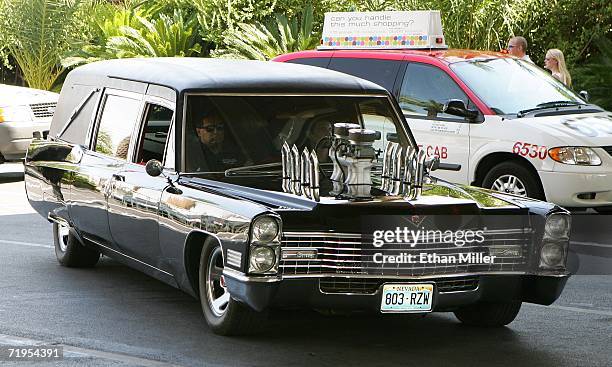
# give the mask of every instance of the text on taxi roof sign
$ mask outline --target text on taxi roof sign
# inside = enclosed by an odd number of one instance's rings
[[[380,12],[331,12],[325,13],[325,17],[321,44],[317,49],[377,49],[386,48],[390,49],[407,48],[414,49],[447,48],[444,39],[441,22],[440,11],[382,11]]]

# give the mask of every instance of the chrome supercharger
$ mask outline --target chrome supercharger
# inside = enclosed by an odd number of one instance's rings
[[[411,147],[403,148],[399,143],[388,141],[383,152],[375,150],[374,142],[381,139],[380,132],[362,128],[357,123],[334,123],[330,140],[329,157],[334,165],[330,179],[333,186],[328,194],[340,198],[345,197],[351,199],[372,199],[373,177],[373,169],[378,163],[378,157],[382,152],[382,165],[380,187],[375,189],[382,195],[403,195],[406,199],[414,200],[420,195],[428,164],[425,160],[425,152]],[[319,163],[315,150],[309,151],[305,147],[301,154],[295,143],[291,148],[286,141],[282,147],[282,183],[283,191],[319,201]]]
[[[347,123],[336,123],[334,128],[332,144],[330,148],[330,156],[334,166],[334,170],[332,174],[332,181],[334,188],[331,193],[335,195],[345,195],[352,198],[363,199],[371,197],[372,181],[372,169],[376,162],[377,158],[377,154],[373,146],[373,142],[380,139],[380,133],[376,131],[366,129],[362,129],[359,125]]]

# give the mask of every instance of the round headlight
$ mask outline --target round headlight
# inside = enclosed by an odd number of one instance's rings
[[[541,259],[544,265],[551,267],[556,267],[563,266],[564,253],[564,249],[561,244],[553,243],[547,243],[542,247],[541,252]]]
[[[547,218],[545,226],[545,232],[547,236],[554,239],[563,238],[567,238],[569,235],[569,230],[570,224],[568,215],[556,214],[552,214]]]
[[[265,216],[254,220],[252,228],[252,235],[254,241],[263,242],[269,242],[275,239],[279,231],[278,222],[274,218]]]
[[[273,248],[265,246],[257,246],[251,248],[250,261],[250,270],[254,272],[265,272],[270,270],[274,266],[275,262],[275,253]]]

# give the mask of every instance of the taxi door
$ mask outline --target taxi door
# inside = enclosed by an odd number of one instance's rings
[[[461,164],[461,171],[435,171],[434,176],[456,183],[468,183],[470,140],[470,123],[464,118],[442,113],[443,105],[450,99],[458,99],[463,100],[468,108],[474,108],[467,96],[449,75],[443,70],[433,65],[415,62],[408,62],[403,78],[395,92],[400,106],[411,130],[419,146],[424,149],[428,157],[439,156],[442,163]]]

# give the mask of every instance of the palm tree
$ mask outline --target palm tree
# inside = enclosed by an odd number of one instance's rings
[[[239,23],[235,31],[225,37],[224,43],[226,47],[213,53],[215,57],[232,57],[262,60],[268,60],[282,54],[295,51],[312,49],[318,45],[320,40],[320,35],[314,31],[313,11],[312,6],[308,6],[301,12],[300,16],[289,19],[284,14],[274,14],[274,22],[266,23],[256,22],[251,24]]]
[[[80,0],[5,0],[2,9],[2,16],[4,23],[7,47],[21,70],[23,77],[30,87],[49,90],[64,69],[60,63],[60,56],[73,45],[74,25],[73,16],[81,4]]]
[[[105,20],[96,24],[97,39],[93,43],[86,45],[80,50],[64,58],[61,63],[66,67],[70,67],[99,60],[132,57],[154,57],[191,56],[199,54],[202,47],[197,43],[198,25],[196,16],[186,17],[180,9],[175,9],[172,16],[161,13],[157,13],[157,19],[149,20],[144,16],[148,9],[135,8],[137,9],[124,9],[112,12]]]

